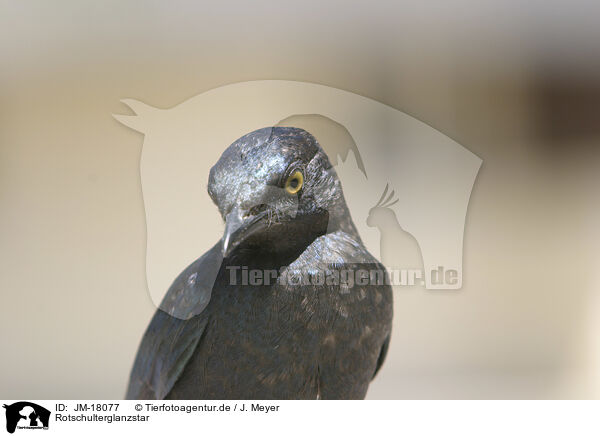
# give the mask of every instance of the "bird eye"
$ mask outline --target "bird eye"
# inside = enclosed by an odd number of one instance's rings
[[[300,171],[296,170],[288,177],[284,185],[284,189],[285,189],[287,193],[293,195],[300,191],[303,185],[303,176]]]

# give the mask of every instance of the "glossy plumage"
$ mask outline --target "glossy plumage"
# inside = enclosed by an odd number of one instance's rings
[[[226,223],[226,235],[214,247],[183,271],[170,288],[142,340],[131,375],[127,399],[327,399],[364,398],[371,380],[383,362],[390,338],[392,314],[392,292],[387,284],[344,285],[314,281],[320,271],[352,271],[361,270],[385,272],[384,268],[363,246],[345,204],[340,183],[323,150],[307,131],[289,127],[259,129],[239,139],[227,149],[210,173],[208,190]],[[231,267],[278,271],[281,280],[255,286],[241,284],[241,275],[233,282]],[[300,170],[305,184],[297,194],[291,195],[282,188],[288,174]],[[282,279],[296,272],[306,274],[305,281],[298,284]]]

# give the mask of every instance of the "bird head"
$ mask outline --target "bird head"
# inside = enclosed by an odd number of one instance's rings
[[[225,222],[225,230],[222,243],[224,257],[229,257],[232,253],[246,250],[267,252],[275,255],[304,248],[315,238],[334,229],[337,217],[349,217],[344,201],[340,183],[326,155],[314,137],[303,129],[291,127],[270,127],[254,131],[240,138],[228,147],[210,171],[208,186],[208,193],[218,208]]]

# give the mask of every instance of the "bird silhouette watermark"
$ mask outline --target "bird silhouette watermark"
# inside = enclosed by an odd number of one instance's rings
[[[122,100],[135,114],[114,116],[117,120],[144,135],[140,169],[147,228],[146,275],[149,293],[158,307],[167,290],[184,265],[188,265],[214,243],[214,235],[222,232],[223,221],[213,210],[212,200],[206,191],[206,174],[228,144],[248,132],[267,126],[284,126],[302,128],[313,135],[326,152],[341,183],[348,208],[363,244],[389,271],[393,282],[401,286],[415,286],[427,289],[461,289],[463,277],[463,240],[470,195],[483,160],[460,144],[428,125],[400,111],[373,100],[342,90],[317,84],[282,80],[262,80],[232,84],[210,90],[169,109],[159,109],[137,100]],[[219,264],[215,263],[215,271],[200,278],[208,287],[217,276]],[[246,180],[231,180],[242,188]],[[387,187],[385,197],[380,194]]]

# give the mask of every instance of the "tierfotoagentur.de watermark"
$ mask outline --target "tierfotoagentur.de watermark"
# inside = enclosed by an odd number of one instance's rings
[[[227,266],[229,281],[229,285],[270,286],[276,284],[292,286],[339,286],[343,288],[350,289],[356,286],[386,285],[397,286],[423,286],[425,282],[425,271],[420,269],[393,269],[386,271],[379,269],[356,268],[334,269],[302,269],[292,270],[285,268],[279,269],[258,269],[245,266]],[[454,285],[458,279],[458,271],[451,269],[446,270],[441,265],[437,269],[431,270],[431,282],[437,285]]]

